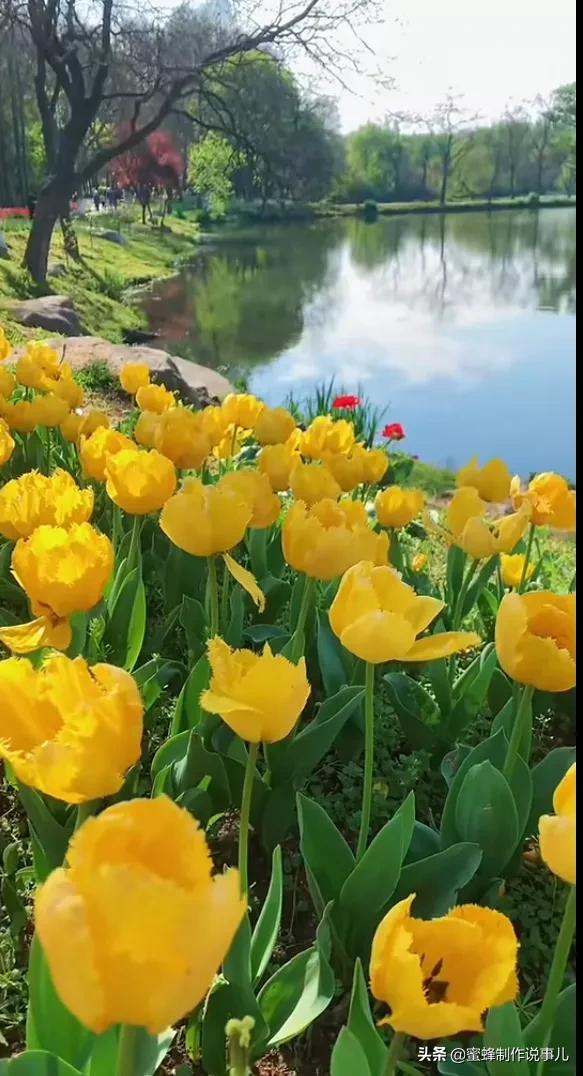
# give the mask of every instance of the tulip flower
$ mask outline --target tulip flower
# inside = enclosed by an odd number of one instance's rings
[[[10,458],[15,447],[15,443],[11,435],[8,427],[6,423],[3,419],[0,419],[0,466],[3,466]]]
[[[461,487],[473,487],[484,501],[495,503],[502,503],[508,499],[510,493],[511,473],[503,460],[496,458],[491,460],[480,469],[478,457],[473,457],[468,465],[460,470],[456,479],[456,486]]]
[[[395,423],[387,424],[382,431],[382,437],[390,441],[391,440],[399,441],[405,438],[405,432],[403,427],[400,423],[396,422]]]
[[[155,450],[136,450],[134,445],[131,449],[123,449],[115,454],[107,457],[105,470],[106,482],[106,491],[113,502],[129,514],[139,516],[158,511],[172,496],[176,488],[176,472],[173,463],[165,456]]]
[[[324,459],[327,453],[347,453],[355,443],[355,436],[353,423],[343,419],[334,421],[330,416],[317,416],[302,435],[299,447],[302,455],[310,459]]]
[[[66,401],[51,392],[43,396],[38,396],[33,400],[32,405],[34,417],[37,425],[42,427],[51,428],[59,426],[69,412],[69,407]]]
[[[221,404],[222,420],[225,428],[230,426],[244,430],[253,430],[258,419],[265,405],[253,394],[228,394]]]
[[[93,490],[79,488],[70,474],[58,468],[49,478],[37,472],[30,472],[8,482],[0,490],[0,533],[12,541],[30,536],[37,527],[44,524],[66,527],[88,521],[92,515],[94,503]]]
[[[201,428],[208,438],[213,449],[219,444],[225,435],[228,427],[222,407],[218,406],[209,406],[200,411]]]
[[[571,885],[576,885],[576,764],[573,763],[555,790],[553,798],[554,815],[542,815],[539,820],[539,836],[541,857],[554,874]]]
[[[348,453],[326,453],[323,462],[343,492],[350,492],[356,488],[365,481],[365,462],[366,450],[363,445],[358,443],[354,445]]]
[[[54,379],[58,376],[59,358],[56,352],[41,342],[30,342],[27,347],[25,354],[21,356],[16,364],[15,373],[17,382],[24,387],[42,391],[46,385],[47,378]]]
[[[84,476],[99,482],[106,481],[106,466],[108,458],[124,449],[136,451],[136,446],[130,439],[118,431],[108,427],[99,427],[88,437],[80,437],[79,454]]]
[[[492,521],[486,519],[487,504],[473,487],[462,487],[455,492],[446,513],[447,530],[436,524],[427,513],[425,519],[427,527],[449,544],[456,545],[475,560],[489,558],[499,553],[511,553],[523,536],[528,526],[531,512],[530,505],[525,504],[514,513]]]
[[[362,404],[362,401],[360,397],[356,395],[340,395],[335,398],[332,404],[332,408],[335,410],[354,410]]]
[[[567,691],[573,688],[576,682],[575,639],[575,621],[576,599],[574,594],[562,595],[540,591],[521,595],[515,593],[507,594],[501,602],[496,620],[495,635],[496,650],[501,667],[508,676],[520,683],[546,692]]]
[[[265,446],[258,456],[258,468],[261,473],[267,475],[274,493],[289,490],[291,471],[298,459],[298,452],[288,443]]]
[[[203,1000],[231,944],[246,910],[239,892],[239,876],[236,869],[215,875],[205,836],[197,821],[163,794],[153,799],[136,799],[110,807],[95,818],[88,819],[74,835],[69,846],[66,867],[55,870],[36,894],[35,923],[56,990],[66,1007],[86,1026],[99,1035],[115,1024],[124,1024],[123,1039],[132,1027],[145,1027],[154,1037],[188,1013]]]
[[[142,411],[139,416],[134,431],[134,438],[137,444],[149,449],[155,447],[155,435],[157,426],[161,416],[157,413],[153,411]]]
[[[248,526],[253,529],[264,529],[272,526],[278,518],[281,510],[281,503],[279,497],[273,492],[268,476],[250,468],[242,468],[224,476],[217,485],[218,490],[231,490],[251,505],[252,513]]]
[[[24,400],[20,400],[13,403],[5,404],[2,408],[2,414],[10,429],[21,434],[26,434],[31,432],[35,429],[37,422],[36,414],[33,402]]]
[[[366,450],[363,459],[363,481],[371,485],[381,481],[389,467],[389,458],[385,450],[381,448]]]
[[[385,533],[375,533],[370,527],[366,510],[362,502],[349,500],[334,501],[326,499],[309,508],[301,500],[292,505],[288,513],[283,527],[282,536],[284,555],[288,564],[311,578],[326,581],[339,577],[352,565],[362,560],[369,560],[378,565],[387,563],[389,540]]]
[[[326,466],[320,463],[304,463],[298,459],[291,469],[290,476],[290,488],[296,500],[302,501],[309,507],[326,498],[333,500],[338,499],[342,493],[340,486]]]
[[[171,392],[162,385],[148,383],[138,388],[135,398],[138,408],[142,411],[150,411],[160,414],[176,406],[176,400],[172,392]]]
[[[425,503],[425,495],[422,491],[413,489],[404,489],[398,486],[391,486],[378,493],[375,502],[375,509],[379,523],[383,526],[396,529],[407,527],[421,512]]]
[[[125,363],[120,372],[119,378],[122,389],[130,395],[135,396],[139,389],[150,383],[150,369],[146,364],[140,363]]]
[[[7,339],[5,333],[4,329],[0,325],[0,361],[4,361],[5,359],[9,358],[12,353],[12,349],[11,345]]]
[[[392,907],[380,923],[373,939],[370,968],[371,992],[376,999],[387,1004],[392,1012],[380,1022],[390,1025],[396,1033],[407,1034],[423,1040],[447,1038],[463,1032],[479,1032],[483,1030],[483,1017],[488,1010],[514,1000],[518,993],[517,966],[518,943],[512,923],[506,916],[490,908],[469,904],[455,907],[445,916],[426,921],[413,918],[409,912],[416,895],[412,894]]]
[[[9,399],[15,388],[16,384],[16,380],[13,373],[6,367],[0,365],[0,397],[4,397],[5,399]],[[5,357],[2,352],[3,342],[3,338],[6,344],[3,334],[0,338],[0,361]],[[4,331],[0,329],[0,334]]]
[[[531,578],[535,570],[535,565],[527,563],[526,558],[524,554],[502,554],[500,558],[501,573],[504,586],[508,588],[519,588],[523,583]]]
[[[104,664],[88,666],[81,656],[72,660],[63,655],[51,655],[38,669],[24,658],[9,658],[0,662],[0,755],[10,764],[20,782],[70,804],[79,804],[117,793],[122,786],[126,772],[139,760],[141,747],[143,706],[137,685],[130,674],[115,666]]]
[[[83,423],[83,417],[71,411],[64,419],[59,428],[63,437],[68,443],[77,444]]]
[[[73,410],[82,407],[85,399],[85,394],[82,386],[73,379],[68,378],[62,378],[54,384],[53,392],[56,397],[62,399],[67,405],[69,409]]]
[[[196,414],[186,407],[180,406],[171,409],[158,416],[158,420],[154,427],[153,434],[154,447],[173,462],[178,469],[200,469],[211,452],[211,443],[202,426],[200,413]]]
[[[276,408],[271,408],[264,406],[258,416],[254,426],[254,435],[259,444],[266,446],[285,443],[292,434],[296,427],[296,421],[287,409],[282,407]]]
[[[249,499],[239,492],[222,485],[204,485],[200,480],[192,478],[185,481],[181,490],[166,502],[160,517],[160,527],[174,545],[195,556],[208,557],[231,550],[242,540],[253,514],[253,509]]]
[[[521,490],[520,479],[516,476],[512,481],[510,491],[514,507],[518,509],[525,504],[531,508],[531,521],[533,525],[546,526],[565,531],[576,531],[576,491],[570,489],[567,482],[562,476],[552,473],[541,473],[530,482],[526,491]]]
[[[80,430],[80,436],[89,437],[98,427],[110,427],[110,421],[107,415],[98,409],[93,409],[83,416],[83,421]]]

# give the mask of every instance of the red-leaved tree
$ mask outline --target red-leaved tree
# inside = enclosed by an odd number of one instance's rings
[[[152,191],[157,188],[164,188],[168,195],[179,187],[184,171],[184,159],[176,147],[170,134],[162,130],[158,130],[149,135],[143,143],[129,150],[113,162],[112,172],[119,186],[134,192],[142,207],[142,222],[146,222],[146,212],[149,211]],[[120,140],[124,138],[127,132],[119,131]]]

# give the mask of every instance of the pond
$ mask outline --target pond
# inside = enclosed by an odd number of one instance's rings
[[[434,464],[458,468],[474,453],[483,458],[501,454],[518,473],[553,469],[575,479],[575,209],[547,209],[538,213],[517,211],[382,218],[371,224],[355,219],[258,227],[252,230],[221,234],[202,245],[195,265],[157,286],[142,299],[152,329],[160,333],[159,347],[218,369],[275,406],[292,394],[299,400],[333,377],[338,391],[361,392],[386,410],[386,421],[400,421],[407,431],[407,450]]]

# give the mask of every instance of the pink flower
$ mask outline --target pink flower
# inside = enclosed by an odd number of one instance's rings
[[[333,409],[338,409],[353,410],[361,404],[361,398],[355,395],[342,395],[337,397],[336,397],[332,405]]]
[[[405,432],[403,426],[399,423],[393,423],[386,425],[382,432],[382,435],[384,439],[399,441],[405,438]]]

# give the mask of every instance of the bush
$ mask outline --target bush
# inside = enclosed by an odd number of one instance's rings
[[[378,205],[376,201],[370,199],[363,202],[363,219],[368,222],[375,221],[378,216]]]

